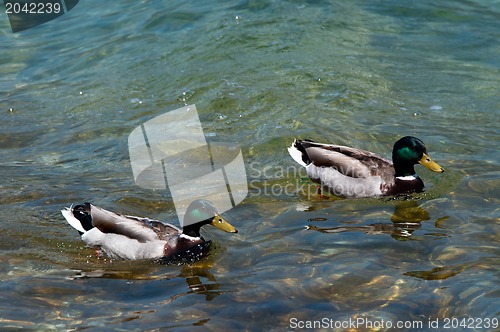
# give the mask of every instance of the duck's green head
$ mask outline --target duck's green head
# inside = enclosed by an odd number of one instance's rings
[[[434,172],[444,172],[444,169],[435,162],[428,156],[426,148],[422,141],[415,137],[407,136],[400,139],[395,143],[392,154],[393,163],[396,171],[396,176],[406,176],[415,174],[414,167],[415,164],[419,163]]]
[[[187,209],[184,219],[184,225],[188,225],[183,227],[183,233],[187,235],[198,237],[200,228],[204,225],[208,225],[209,224],[219,229],[229,233],[238,233],[237,229],[234,227],[221,216],[214,205],[207,200],[199,199],[191,202]]]

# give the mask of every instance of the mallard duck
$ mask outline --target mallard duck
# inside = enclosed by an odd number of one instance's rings
[[[291,157],[298,163],[306,168],[306,172],[310,179],[320,184],[322,189],[326,190],[331,194],[343,197],[366,197],[390,195],[394,195],[403,193],[420,192],[424,189],[424,182],[415,174],[414,165],[418,163],[435,172],[444,172],[444,169],[430,158],[422,141],[416,137],[407,136],[398,140],[394,145],[392,153],[392,161],[371,152],[355,148],[337,145],[317,143],[309,140],[295,140],[288,150]]]
[[[144,259],[163,259],[173,257],[207,242],[200,234],[200,227],[209,224],[217,228],[230,233],[237,233],[236,229],[223,218],[212,203],[206,200],[195,200],[188,206],[184,219],[184,227],[180,229],[170,224],[146,218],[118,214],[93,205],[90,203],[86,203],[61,210],[62,214],[70,225],[80,232],[82,240],[90,247],[98,247],[111,258],[131,260]]]

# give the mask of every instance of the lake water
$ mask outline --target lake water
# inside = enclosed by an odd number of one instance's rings
[[[353,329],[352,320],[359,330],[386,330],[399,326],[415,330],[447,330],[449,326],[481,331],[494,330],[500,307],[499,269],[500,177],[499,131],[500,98],[500,1],[385,1],[381,2],[324,0],[156,1],[88,1],[82,1],[63,17],[23,32],[12,33],[4,9],[0,17],[0,208],[0,330],[171,330],[182,331],[259,330],[282,331],[305,327]],[[234,143],[243,150],[250,192],[242,204],[224,214],[240,231],[236,236],[205,227],[203,234],[217,245],[208,258],[192,265],[166,266],[147,261],[127,262],[97,258],[61,216],[60,208],[85,201],[122,213],[146,216],[176,223],[173,202],[167,193],[140,188],[134,183],[127,146],[128,134],[143,122],[187,104],[196,104],[208,140]],[[359,147],[389,157],[394,141],[408,134],[424,140],[431,156],[447,171],[441,175],[416,166],[427,187],[426,193],[401,198],[348,199],[322,198],[315,194],[316,189],[285,151],[294,137]]]

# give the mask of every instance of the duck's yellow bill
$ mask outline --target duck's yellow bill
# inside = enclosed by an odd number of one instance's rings
[[[237,229],[234,227],[224,219],[221,215],[217,214],[216,214],[214,218],[212,220],[211,225],[217,228],[226,232],[233,233],[238,233]]]
[[[419,161],[420,164],[432,171],[437,172],[444,172],[444,169],[431,159],[428,155],[424,153],[422,157]]]

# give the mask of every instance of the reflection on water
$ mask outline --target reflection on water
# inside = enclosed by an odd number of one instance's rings
[[[429,271],[413,271],[405,272],[404,275],[410,276],[427,280],[440,280],[448,278],[454,276],[459,273],[465,270],[469,266],[465,265],[457,265],[459,266],[454,266],[438,267],[434,268]]]
[[[199,294],[204,295],[206,300],[209,301],[220,295],[225,293],[225,291],[220,291],[215,275],[210,271],[213,264],[213,256],[217,254],[217,246],[211,245],[211,241],[205,241],[208,245],[203,247],[203,257],[197,257],[194,261],[189,256],[189,263],[184,260],[174,260],[150,262],[151,261],[123,261],[123,265],[135,265],[134,269],[129,269],[118,268],[109,260],[105,258],[99,257],[98,260],[108,261],[110,265],[110,269],[91,269],[74,271],[74,274],[68,277],[69,280],[77,280],[93,278],[102,278],[124,280],[169,280],[179,278],[184,278],[186,282],[188,290],[172,295],[169,300],[162,302],[166,304],[186,295],[193,294]],[[180,272],[177,274],[172,274],[172,272],[162,273],[158,265],[153,263],[172,265],[176,265],[180,267]],[[210,253],[204,251],[211,247]],[[205,282],[201,281],[206,278]]]
[[[427,322],[430,318],[497,317],[500,304],[498,291],[500,196],[498,113],[499,60],[498,53],[499,10],[496,2],[483,0],[455,1],[290,1],[240,0],[237,4],[220,1],[118,1],[106,3],[88,0],[89,11],[78,6],[64,17],[21,34],[0,33],[0,151],[0,329],[65,330],[190,331],[199,324],[206,330],[290,330],[290,318],[309,320],[327,318],[337,321],[360,318]],[[133,215],[149,215],[160,220],[175,221],[175,210],[169,195],[135,186],[126,141],[132,129],[158,115],[187,104],[199,104],[203,130],[215,141],[228,141],[240,146],[249,169],[251,194],[236,209],[226,212],[241,232],[229,238],[204,229],[206,237],[222,244],[207,259],[181,266],[96,259],[58,212],[71,201],[93,201]],[[358,147],[389,157],[393,141],[404,135],[420,137],[447,172],[439,176],[417,166],[427,191],[406,200],[317,198],[315,189],[296,169],[285,150],[294,136]],[[304,230],[305,220],[323,232]]]
[[[357,232],[360,232],[371,235],[383,234],[387,234],[398,240],[405,240],[411,237],[414,232],[421,227],[421,222],[431,219],[429,213],[419,205],[417,201],[412,200],[410,201],[403,201],[396,204],[394,211],[390,219],[392,223],[378,223],[365,225],[355,226],[318,227],[314,225],[308,225],[306,229],[326,233]],[[435,225],[437,227],[448,217],[443,217],[436,220]],[[432,235],[439,235],[436,233]]]

